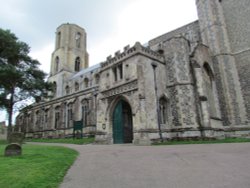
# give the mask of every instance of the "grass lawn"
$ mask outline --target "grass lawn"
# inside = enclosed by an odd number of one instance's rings
[[[93,143],[95,138],[94,137],[90,137],[88,138],[76,139],[70,138],[66,138],[50,139],[27,139],[26,142],[38,142],[53,143],[60,143],[75,144],[88,144]]]
[[[235,143],[250,142],[250,138],[226,138],[224,139],[208,140],[196,140],[180,141],[165,141],[161,143],[154,143],[151,145],[175,145],[192,144],[207,144],[224,143]]]
[[[16,157],[4,157],[4,150],[6,145],[0,143],[0,187],[3,188],[54,188],[58,187],[66,173],[68,169],[72,164],[76,158],[78,154],[76,151],[68,148],[51,146],[22,145],[22,156]]]

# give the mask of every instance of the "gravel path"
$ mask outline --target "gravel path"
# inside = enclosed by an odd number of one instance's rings
[[[80,154],[75,162],[68,171],[60,188],[237,188],[250,188],[250,143],[236,143],[232,144],[217,144],[195,145],[156,146],[113,145],[83,145],[61,144],[47,144],[50,145],[64,146],[77,150]]]

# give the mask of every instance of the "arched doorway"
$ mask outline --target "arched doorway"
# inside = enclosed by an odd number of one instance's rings
[[[133,139],[133,132],[132,113],[131,108],[129,104],[125,101],[124,100],[120,100],[116,105],[113,112],[113,118],[112,116],[113,124],[113,138],[114,144],[123,143],[132,143]]]

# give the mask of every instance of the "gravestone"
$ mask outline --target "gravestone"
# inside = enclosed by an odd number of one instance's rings
[[[8,137],[8,143],[10,143],[6,146],[5,151],[5,156],[18,156],[22,154],[22,148],[21,146],[23,142],[24,138],[24,134],[19,132],[12,132],[14,133],[10,133],[10,135]]]
[[[22,149],[20,144],[16,143],[12,143],[8,145],[7,145],[5,149],[5,156],[18,156],[22,154]]]

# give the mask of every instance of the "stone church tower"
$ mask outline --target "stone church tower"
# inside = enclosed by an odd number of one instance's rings
[[[59,97],[63,95],[63,84],[71,75],[76,73],[83,69],[88,68],[88,55],[86,47],[86,33],[84,29],[74,24],[63,24],[57,28],[56,33],[56,38],[55,49],[53,53],[52,52],[51,63],[50,76],[48,81],[54,83],[55,89],[54,97]]]

